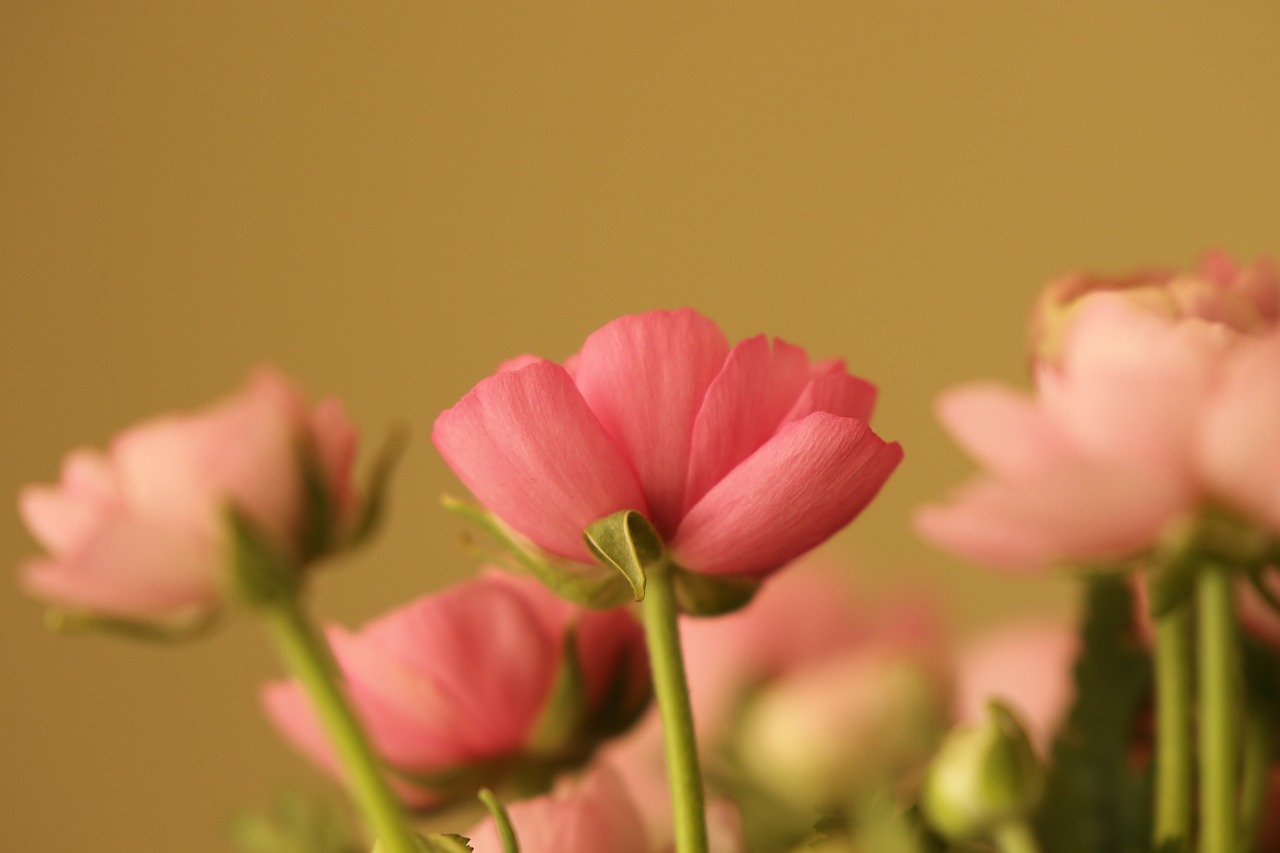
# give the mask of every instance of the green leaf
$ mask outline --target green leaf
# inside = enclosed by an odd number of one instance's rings
[[[645,594],[645,570],[664,558],[665,550],[660,537],[647,519],[639,511],[623,510],[595,521],[584,530],[584,539],[589,550],[601,563],[620,572],[632,588],[635,601],[642,601]]]
[[[1037,822],[1038,834],[1044,841],[1045,853],[1122,853],[1146,849],[1150,831],[1150,768],[1131,768],[1129,754],[1138,713],[1148,694],[1152,678],[1150,657],[1138,638],[1133,621],[1133,596],[1126,578],[1103,576],[1088,580],[1086,605],[1081,630],[1081,650],[1074,666],[1075,700],[1054,742],[1045,795]]]
[[[148,622],[52,608],[45,612],[45,624],[49,630],[60,635],[73,636],[88,634],[102,634],[158,644],[170,644],[198,639],[209,633],[218,622],[219,611],[204,612],[185,619]]]
[[[224,536],[226,544],[225,560],[228,566],[232,587],[241,599],[255,606],[260,606],[296,598],[301,588],[301,574],[294,562],[282,553],[277,545],[249,518],[233,506],[228,505],[224,512]]]
[[[564,752],[583,736],[589,711],[587,686],[578,651],[576,626],[570,626],[565,634],[561,659],[548,699],[535,723],[527,743],[531,752],[554,755]]]
[[[504,806],[494,793],[488,789],[483,789],[478,792],[478,797],[490,813],[497,827],[504,853],[519,853],[519,846],[514,828],[511,823],[510,818]]]
[[[352,532],[343,544],[343,550],[353,549],[366,543],[379,528],[386,512],[390,482],[395,471],[408,446],[408,427],[398,426],[391,431],[377,454],[363,491],[363,502],[361,514]]]
[[[678,568],[676,572],[675,583],[677,602],[681,612],[696,616],[718,616],[738,610],[750,602],[760,587],[760,580],[724,575],[703,574]]]
[[[446,495],[442,500],[443,507],[474,524],[494,539],[515,562],[514,569],[530,574],[562,598],[591,609],[609,609],[631,601],[633,596],[632,588],[619,573],[601,565],[565,561],[548,554],[509,528],[492,514],[480,507]]]

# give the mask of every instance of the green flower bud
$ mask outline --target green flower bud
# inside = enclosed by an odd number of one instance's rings
[[[985,836],[1006,821],[1024,817],[1037,805],[1044,787],[1044,773],[1024,730],[1012,713],[999,702],[993,701],[988,704],[988,718],[980,724],[953,729],[930,764],[923,787],[921,803],[930,825],[947,839],[955,840]]]

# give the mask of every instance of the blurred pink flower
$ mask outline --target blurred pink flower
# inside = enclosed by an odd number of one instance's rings
[[[443,457],[477,498],[509,526],[549,552],[571,560],[592,562],[581,535],[588,525],[621,509],[639,510],[652,522],[682,567],[703,573],[763,576],[828,538],[858,515],[878,491],[901,459],[900,446],[882,441],[867,425],[875,400],[874,387],[846,372],[842,361],[810,361],[803,349],[758,335],[731,348],[716,324],[690,309],[625,316],[594,332],[565,366],[527,356],[511,361],[436,419],[433,438]]]
[[[626,790],[607,767],[598,767],[580,778],[564,780],[550,794],[506,805],[522,853],[657,853],[647,836],[645,829]],[[475,853],[501,853],[503,847],[494,821],[489,817],[466,834]]]
[[[1016,712],[1032,741],[1044,755],[1072,700],[1073,665],[1078,649],[1078,637],[1069,625],[1055,621],[1040,620],[1007,624],[988,631],[963,646],[957,654],[955,684],[955,714],[957,724],[975,724],[987,718],[987,701],[997,698]]]
[[[1083,297],[1066,331],[1060,361],[1038,363],[1034,398],[991,384],[969,385],[943,394],[938,415],[957,442],[986,468],[986,475],[961,488],[950,503],[923,507],[916,516],[917,529],[927,538],[956,554],[1001,568],[1036,570],[1059,560],[1101,560],[1131,557],[1156,544],[1172,525],[1190,517],[1208,500],[1220,501],[1275,529],[1280,529],[1280,444],[1280,333],[1272,328],[1260,337],[1244,337],[1236,327],[1191,315],[1171,317],[1150,311],[1114,292],[1102,291]]]
[[[449,776],[471,768],[487,781],[485,764],[502,762],[539,750],[538,761],[579,760],[595,741],[634,719],[648,700],[648,662],[640,627],[626,610],[588,611],[566,604],[534,582],[493,571],[386,614],[355,633],[333,626],[327,632],[350,696],[376,748],[394,768],[423,778],[422,784],[398,786],[407,803],[426,806],[448,797]],[[337,773],[337,764],[326,737],[299,684],[280,681],[264,689],[264,702],[271,718],[289,740],[328,769]],[[551,708],[552,688],[565,656],[566,633],[575,627],[579,661],[586,685],[585,708]],[[536,726],[547,713],[566,714],[582,711],[582,730],[569,733],[583,744],[535,744]]]
[[[356,508],[350,478],[357,437],[340,404],[330,398],[312,409],[289,381],[275,371],[261,370],[236,395],[192,414],[162,416],[131,428],[116,438],[106,453],[80,449],[67,456],[59,486],[28,486],[19,497],[20,512],[30,530],[51,555],[26,564],[21,582],[30,594],[53,605],[125,618],[184,618],[215,607],[222,595],[221,558],[224,507],[233,505],[273,538],[283,552],[297,556],[307,502],[303,465],[315,463],[341,527],[352,521]]]

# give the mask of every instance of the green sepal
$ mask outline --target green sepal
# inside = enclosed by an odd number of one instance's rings
[[[856,835],[857,849],[872,851],[876,853],[927,853],[921,827],[913,820],[911,815],[902,809],[891,795],[883,795],[871,799],[855,809],[854,818],[858,830]]]
[[[334,541],[336,513],[332,494],[318,454],[310,442],[305,442],[298,450],[303,493],[303,515],[298,542],[300,562],[305,565],[327,554],[333,549]]]
[[[1280,599],[1267,584],[1264,574],[1269,570],[1275,570],[1270,566],[1257,567],[1247,572],[1247,577],[1259,600],[1275,613],[1280,616]]]
[[[265,811],[244,811],[233,816],[227,826],[227,840],[241,853],[358,853],[363,847],[357,842],[350,818],[338,805],[297,789],[286,789],[279,793],[272,807]]]
[[[297,598],[302,586],[302,574],[295,562],[282,553],[277,545],[251,519],[229,504],[224,511],[224,534],[226,546],[226,561],[233,590],[240,599],[254,606],[264,606]]]
[[[1195,590],[1195,583],[1199,568],[1198,560],[1186,552],[1169,560],[1159,560],[1150,571],[1147,588],[1149,597],[1147,603],[1148,614],[1153,620],[1162,618],[1190,600]]]
[[[490,813],[496,825],[504,853],[519,853],[519,846],[515,831],[505,807],[495,794],[487,788],[479,791],[477,795],[479,799]]]
[[[665,549],[660,536],[643,514],[634,510],[623,510],[600,519],[587,526],[583,533],[585,543],[594,557],[604,565],[614,569],[622,575],[631,587],[635,601],[643,601],[645,594],[645,570],[664,559]]]
[[[512,774],[513,762],[509,758],[496,760],[472,762],[430,772],[413,771],[390,765],[386,768],[395,777],[436,796],[444,803],[473,795],[479,787],[499,783]]]
[[[391,481],[399,463],[407,449],[409,441],[408,427],[398,426],[391,430],[376,455],[362,491],[362,504],[361,513],[352,530],[342,543],[341,550],[350,550],[365,544],[378,530],[386,514]]]
[[[562,598],[591,609],[609,609],[632,601],[633,592],[626,580],[617,572],[597,564],[570,562],[554,557],[536,546],[505,525],[491,513],[476,505],[445,495],[441,500],[444,508],[471,522],[497,541],[514,564],[508,564],[505,568],[530,574]]]
[[[1080,648],[1073,670],[1075,699],[1054,740],[1044,800],[1035,824],[1046,853],[1123,853],[1148,847],[1151,821],[1151,769],[1134,769],[1129,757],[1136,720],[1152,683],[1152,664],[1134,625],[1133,593],[1127,579],[1121,576],[1094,577],[1087,582],[1086,606],[1080,629]]]
[[[589,713],[587,685],[578,650],[576,626],[570,626],[565,633],[561,658],[549,697],[533,727],[527,743],[530,752],[537,754],[560,755],[582,737]]]
[[[87,634],[101,634],[159,644],[169,644],[196,640],[208,634],[219,621],[220,612],[216,610],[206,611],[185,619],[157,621],[134,620],[90,613],[50,608],[45,613],[45,625],[51,632],[65,636],[75,636]]]
[[[469,838],[455,833],[446,833],[421,837],[424,853],[474,853]]]
[[[729,575],[715,575],[699,573],[677,568],[674,582],[677,602],[681,612],[695,616],[717,616],[733,612],[748,604],[754,597],[762,582],[756,579]]]

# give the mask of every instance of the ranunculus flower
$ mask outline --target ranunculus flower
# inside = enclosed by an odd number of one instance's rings
[[[284,377],[273,371],[261,370],[236,394],[202,411],[156,418],[131,428],[116,438],[106,453],[80,449],[67,456],[59,486],[29,486],[19,495],[20,513],[33,534],[50,554],[25,565],[21,583],[32,596],[63,608],[128,619],[182,619],[202,614],[217,606],[227,586],[223,574],[224,512],[230,506],[256,525],[285,556],[305,558],[304,528],[309,522],[308,478],[317,481],[330,510],[330,528],[319,532],[329,539],[340,538],[358,510],[350,482],[357,435],[339,403],[331,398],[312,408]]]
[[[961,489],[950,503],[922,508],[915,519],[920,533],[941,546],[965,557],[1009,569],[1038,569],[1059,560],[1098,561],[1133,557],[1154,546],[1179,523],[1192,520],[1209,503],[1223,504],[1276,532],[1280,527],[1280,390],[1280,330],[1250,338],[1236,327],[1191,313],[1172,316],[1152,311],[1113,291],[1084,296],[1066,332],[1059,361],[1038,363],[1033,398],[994,384],[975,384],[946,393],[939,402],[939,416],[954,438],[985,467],[987,473]]]
[[[625,610],[585,611],[560,600],[536,583],[495,570],[386,614],[356,632],[330,626],[327,634],[345,678],[347,691],[378,752],[394,767],[402,796],[414,806],[432,805],[459,792],[471,797],[481,784],[499,784],[508,773],[548,775],[561,766],[581,762],[599,740],[624,728],[641,712],[649,697],[648,662],[640,626]],[[263,696],[269,715],[289,740],[331,771],[337,772],[336,758],[299,684],[282,682],[267,686]],[[553,690],[566,666],[578,667],[584,695],[564,696]],[[566,655],[571,631],[575,655]]]
[[[841,361],[811,361],[800,348],[759,335],[731,347],[714,322],[688,309],[623,317],[594,332],[565,366],[525,356],[481,383],[437,419],[432,438],[446,460],[479,501],[507,525],[546,551],[573,562],[592,563],[582,532],[590,524],[621,510],[638,510],[650,520],[680,567],[698,573],[760,578],[823,541],[852,520],[875,495],[902,457],[899,445],[883,441],[867,425],[876,396],[872,385],[847,373]]]

